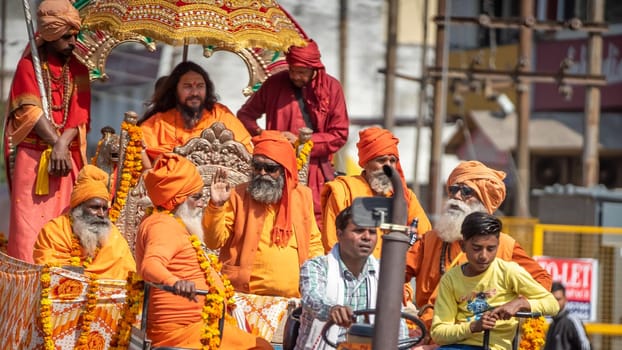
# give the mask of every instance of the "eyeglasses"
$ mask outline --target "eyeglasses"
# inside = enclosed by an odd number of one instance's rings
[[[252,163],[252,167],[253,167],[255,171],[259,172],[264,169],[266,173],[275,173],[283,168],[282,167],[282,166],[278,164],[272,164],[254,161]]]
[[[463,199],[466,199],[472,197],[475,193],[474,189],[471,188],[465,185],[452,185],[448,187],[448,192],[450,196],[455,196],[459,191]]]

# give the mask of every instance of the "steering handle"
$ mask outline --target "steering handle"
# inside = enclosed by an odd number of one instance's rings
[[[541,312],[519,311],[514,314],[513,317],[522,318],[537,318],[542,316]],[[489,350],[490,348],[490,330],[486,330],[484,331],[483,340],[483,349],[485,350]]]
[[[419,343],[425,338],[427,334],[427,330],[424,323],[416,316],[402,312],[400,314],[401,318],[408,320],[416,324],[421,330],[421,335],[416,337],[401,339],[398,343],[398,350],[406,350]],[[333,348],[337,348],[337,344],[332,342],[328,338],[328,330],[336,324],[333,321],[329,319],[325,324],[321,331],[322,338],[325,343],[329,346]],[[376,309],[363,309],[353,311],[353,316],[367,315],[376,313]]]

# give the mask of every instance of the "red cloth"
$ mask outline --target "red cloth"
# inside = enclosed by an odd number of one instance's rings
[[[313,191],[314,208],[317,218],[320,212],[320,192],[328,175],[331,180],[332,174],[324,174],[322,170],[329,171],[333,154],[339,150],[347,141],[349,123],[345,100],[340,83],[334,78],[326,74],[322,68],[323,74],[317,76],[312,84],[302,88],[302,94],[314,131],[311,139],[314,143],[310,159],[308,177],[308,185]],[[273,130],[288,131],[298,135],[299,129],[306,126],[287,71],[283,71],[271,76],[264,82],[259,90],[250,97],[238,112],[237,115],[251,135],[256,135],[259,128],[256,120],[266,113],[266,129]],[[324,80],[321,84],[326,94],[322,95],[317,93],[315,80]]]
[[[57,131],[61,133],[67,128],[79,127],[79,135],[72,142],[75,146],[70,146],[72,158],[72,173],[65,177],[49,177],[49,195],[39,196],[34,194],[37,166],[42,153],[48,146],[32,130],[38,119],[42,115],[40,93],[36,81],[31,54],[26,54],[18,63],[9,95],[9,113],[6,118],[3,138],[5,154],[5,164],[9,164],[9,151],[8,142],[10,137],[15,148],[15,160],[13,172],[7,165],[7,175],[11,197],[11,207],[8,251],[10,255],[22,260],[32,262],[32,249],[38,233],[46,222],[62,214],[69,206],[71,191],[78,172],[86,162],[86,131],[88,127],[91,100],[88,69],[72,56],[69,63],[70,78],[74,86],[74,92],[69,105],[69,114],[65,127]],[[52,97],[47,100],[55,105],[62,105],[62,85],[52,81]],[[48,60],[49,71],[55,76],[61,76],[63,62],[51,55]],[[63,121],[63,111],[52,111],[52,117],[57,124]]]
[[[304,67],[308,68],[323,69],[325,68],[321,61],[321,55],[319,49],[317,45],[314,40],[309,39],[306,46],[302,47],[292,46],[286,54],[286,60],[289,66],[295,66]]]
[[[292,234],[291,223],[292,221],[290,203],[292,190],[299,184],[296,159],[294,150],[288,140],[277,131],[268,130],[252,138],[254,146],[254,155],[262,155],[274,161],[283,166],[285,182],[282,196],[280,202],[275,224],[272,233],[272,242],[277,245],[282,247],[286,247]]]

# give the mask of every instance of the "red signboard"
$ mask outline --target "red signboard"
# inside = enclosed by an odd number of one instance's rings
[[[543,257],[533,257],[543,268],[547,270],[552,277],[553,281],[561,282],[566,287],[566,295],[568,302],[566,307],[574,314],[578,316],[581,320],[593,322],[596,321],[598,281],[598,261],[594,259],[579,259],[565,258]]]
[[[587,39],[580,40],[548,41],[541,41],[536,44],[536,61],[534,70],[540,72],[555,73],[559,71],[560,63],[566,58],[571,58],[574,64],[567,72],[571,74],[586,74],[588,65],[588,54]],[[601,109],[607,111],[622,110],[622,59],[622,35],[603,37],[602,64],[602,73],[607,81],[607,85],[601,89]],[[535,84],[534,111],[583,111],[585,104],[585,87],[574,84],[571,100],[567,100],[559,93],[557,84]]]

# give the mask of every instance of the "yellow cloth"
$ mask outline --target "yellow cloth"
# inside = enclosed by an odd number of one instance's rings
[[[109,178],[108,174],[101,169],[91,164],[86,164],[80,171],[76,183],[73,188],[70,201],[70,207],[73,208],[90,199],[95,198],[100,198],[110,202],[110,194],[108,190],[108,184]]]
[[[50,155],[52,151],[52,147],[48,147],[47,149],[43,151],[40,158],[39,163],[36,179],[35,188],[35,195],[49,195],[49,171],[48,173]]]
[[[325,184],[322,193],[322,239],[325,251],[327,254],[337,241],[335,222],[336,216],[343,210],[352,204],[355,197],[367,197],[375,195],[363,175],[357,175],[355,176],[341,176]],[[408,205],[408,224],[411,224],[414,218],[418,218],[418,227],[417,231],[420,236],[431,229],[431,224],[416,196],[409,188],[405,194]],[[382,240],[379,239],[373,253],[375,257],[380,258],[382,244]]]
[[[148,194],[154,205],[163,207],[168,210],[172,210],[185,201],[187,197],[201,191],[204,185],[203,181],[195,165],[187,159],[182,156],[172,153],[166,153],[157,159],[152,169],[147,172],[144,177],[145,186]]]
[[[36,264],[52,264],[69,265],[71,256],[73,232],[71,226],[71,220],[68,213],[54,219],[45,224],[41,230],[34,245],[33,259]],[[95,258],[85,271],[96,274],[97,278],[108,279],[126,280],[129,271],[136,271],[136,265],[127,242],[116,227],[113,224],[106,244],[100,248]],[[86,257],[84,251],[82,258]]]
[[[437,295],[439,282],[442,275],[440,270],[441,256],[443,242],[439,237],[437,231],[433,230],[427,233],[411,247],[407,254],[406,261],[406,282],[416,277],[415,305],[420,308],[427,304],[434,305]],[[532,259],[514,239],[505,233],[500,233],[499,242],[496,257],[506,261],[514,261],[524,268],[530,275],[546,289],[551,290],[552,278],[536,261]],[[454,241],[447,246],[447,254],[443,261],[445,271],[447,271],[454,265],[467,262],[466,255],[462,253],[459,241]],[[433,308],[428,308],[420,317],[428,327],[432,324]]]
[[[291,192],[291,203],[295,203],[291,208],[293,234],[285,248],[270,244],[272,230],[276,219],[275,206],[260,203],[252,199],[246,190],[248,183],[237,186],[232,191],[230,199],[221,207],[216,207],[210,202],[204,213],[203,222],[206,245],[212,249],[220,248],[219,258],[223,263],[223,273],[228,276],[237,292],[289,297],[298,297],[299,267],[308,258],[323,255],[320,235],[313,211],[311,189],[299,183]]]
[[[167,152],[172,152],[174,147],[184,145],[189,139],[200,136],[202,131],[208,128],[215,122],[222,122],[233,134],[234,139],[244,145],[250,154],[254,150],[251,141],[251,136],[240,121],[231,112],[227,107],[219,103],[215,103],[214,108],[210,111],[205,110],[199,122],[191,129],[185,129],[183,117],[177,109],[171,109],[165,112],[155,114],[140,125],[146,145],[146,150],[150,158],[154,159],[161,154]]]
[[[470,277],[464,275],[460,267],[451,268],[440,280],[439,294],[431,329],[431,336],[435,342],[441,345],[454,344],[462,344],[474,346],[481,346],[483,341],[483,332],[475,333],[470,332],[470,325],[474,317],[474,310],[485,309],[501,306],[521,296],[527,299],[531,311],[540,312],[544,315],[551,316],[556,315],[559,309],[559,305],[551,293],[537,282],[522,268],[516,262],[508,262],[501,259],[495,259],[489,266],[486,271],[476,276]],[[508,320],[498,320],[494,328],[490,333],[490,344],[492,350],[510,350],[512,340],[515,336],[518,319],[512,317]]]

